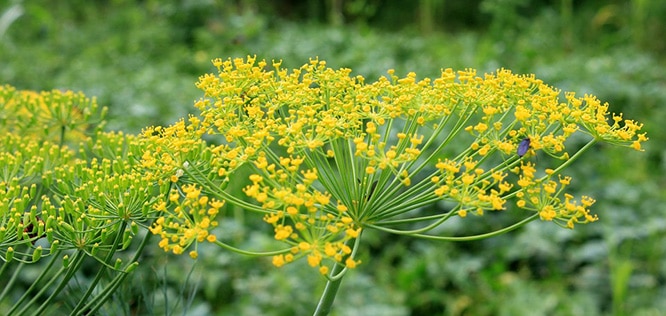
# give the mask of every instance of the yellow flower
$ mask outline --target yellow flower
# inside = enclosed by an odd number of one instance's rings
[[[159,208],[166,220],[154,224],[150,231],[166,238],[165,248],[175,250],[210,238],[215,219],[224,203],[207,197],[223,197],[231,203],[259,214],[274,230],[274,238],[287,244],[291,254],[273,256],[273,265],[280,266],[303,257],[323,274],[331,272],[331,264],[343,264],[350,269],[361,263],[351,258],[351,248],[366,229],[385,229],[413,235],[413,230],[438,240],[438,226],[457,213],[461,217],[506,209],[511,199],[519,208],[565,227],[597,220],[588,212],[593,200],[584,196],[579,202],[564,193],[572,178],[561,175],[561,170],[579,156],[567,140],[576,133],[588,138],[591,143],[602,141],[640,150],[647,137],[640,133],[641,124],[624,118],[621,114],[609,115],[608,106],[592,96],[577,97],[572,93],[562,94],[532,75],[517,75],[505,69],[480,76],[474,68],[457,71],[445,68],[438,78],[420,78],[414,72],[399,78],[393,70],[373,83],[352,74],[350,69],[330,69],[324,61],[313,59],[297,69],[283,69],[280,62],[268,63],[251,55],[247,58],[213,59],[218,74],[202,75],[196,85],[205,95],[194,104],[201,113],[167,127],[149,129],[144,135],[149,145],[141,155],[141,167],[155,171],[156,177],[176,187],[164,200],[174,205]],[[226,185],[231,183],[241,188],[247,199],[229,195]],[[527,154],[516,152],[526,138],[530,140]],[[554,159],[536,159],[545,154]]]
[[[345,266],[349,268],[354,268],[361,262],[359,261],[355,261],[350,257],[348,257],[345,261]]]
[[[278,225],[275,229],[275,239],[279,240],[283,240],[289,238],[291,235],[293,231],[292,227],[288,225],[287,226],[283,225]]]
[[[277,267],[282,267],[286,262],[284,258],[284,255],[274,255],[273,258],[272,263]]]

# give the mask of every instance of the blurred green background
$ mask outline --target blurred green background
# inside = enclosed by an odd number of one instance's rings
[[[254,55],[269,60],[282,58],[284,67],[298,67],[317,56],[333,68],[348,67],[372,82],[392,67],[400,77],[413,70],[421,78],[438,76],[441,68],[476,68],[482,73],[505,67],[517,73],[531,73],[562,90],[594,94],[611,104],[611,110],[644,123],[650,139],[642,153],[600,145],[566,172],[574,177],[573,193],[590,195],[598,200],[593,208],[602,220],[568,231],[542,221],[500,237],[477,242],[442,243],[371,233],[365,244],[363,264],[345,279],[335,304],[335,315],[666,315],[666,132],[663,127],[666,115],[666,0],[602,1],[547,0],[397,1],[380,0],[276,1],[151,0],[65,1],[36,0],[24,1],[1,0],[0,5],[0,83],[31,90],[69,89],[86,93],[110,108],[109,129],[136,133],[146,126],[167,124],[194,111],[193,102],[203,94],[193,86],[199,75],[213,71],[210,59]],[[107,314],[175,314],[307,315],[313,310],[325,282],[303,262],[277,270],[268,259],[245,258],[210,246],[202,250],[198,261],[166,255],[153,246],[134,277],[103,312]],[[232,209],[220,232],[237,245],[259,250],[272,244],[269,226]],[[447,233],[460,234],[474,230],[496,228],[522,215],[509,212],[458,223]]]

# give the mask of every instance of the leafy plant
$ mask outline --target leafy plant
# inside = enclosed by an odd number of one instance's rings
[[[532,76],[518,76],[505,69],[479,77],[472,68],[463,71],[443,70],[439,78],[417,80],[414,72],[399,78],[392,70],[372,84],[344,69],[334,70],[318,59],[292,70],[283,69],[280,62],[267,63],[252,57],[212,61],[219,73],[202,75],[197,84],[205,96],[194,104],[200,112],[168,126],[147,127],[139,136],[102,131],[104,111],[84,95],[56,90],[39,94],[6,86],[1,90],[3,132],[9,135],[2,148],[2,219],[0,253],[4,261],[0,272],[12,273],[5,289],[11,288],[24,265],[49,260],[44,270],[16,302],[11,300],[9,313],[41,313],[50,309],[64,309],[75,315],[98,311],[137,266],[151,235],[159,236],[158,246],[168,252],[199,258],[199,247],[206,243],[249,256],[269,256],[278,268],[302,258],[328,281],[314,314],[329,314],[343,277],[362,263],[369,264],[359,250],[366,232],[374,231],[439,241],[471,241],[496,236],[540,218],[566,228],[598,220],[588,209],[595,201],[587,196],[577,199],[564,191],[573,179],[561,173],[595,144],[601,142],[641,150],[641,143],[647,140],[639,123],[608,112],[608,106],[589,94],[579,98],[568,92],[562,102],[560,92]],[[259,217],[274,228],[274,238],[285,246],[266,251],[252,251],[236,247],[219,229],[227,203]],[[467,236],[451,235],[442,229],[451,222],[461,225],[472,217],[509,209],[521,209],[524,215],[515,222]],[[92,278],[74,288],[69,284],[80,276],[85,261],[99,268]],[[586,140],[581,147],[567,139]],[[0,295],[0,302],[8,301],[7,290]],[[229,189],[241,182],[243,191]]]

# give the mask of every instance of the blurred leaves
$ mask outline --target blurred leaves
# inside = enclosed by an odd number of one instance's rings
[[[257,2],[122,0],[100,2],[76,1],[62,2],[40,1],[6,1],[0,4],[0,84],[10,83],[18,89],[44,90],[59,89],[82,91],[110,109],[108,129],[136,132],[144,126],[168,124],[192,111],[193,101],[201,96],[194,86],[198,74],[209,72],[210,58],[242,57],[254,53],[260,58],[284,60],[283,67],[298,67],[317,55],[334,68],[349,67],[370,80],[384,75],[387,69],[394,68],[399,76],[412,71],[424,76],[437,76],[441,68],[475,67],[481,72],[506,67],[518,73],[530,72],[564,90],[595,94],[611,104],[611,110],[643,122],[650,138],[643,154],[598,147],[598,153],[584,157],[570,172],[579,180],[571,186],[593,194],[601,221],[573,231],[561,231],[540,223],[484,242],[454,244],[404,240],[392,248],[383,247],[381,234],[368,237],[374,267],[358,270],[343,283],[336,314],[536,315],[543,314],[597,315],[606,314],[659,315],[666,307],[666,193],[664,189],[666,165],[666,135],[662,127],[666,117],[666,76],[663,39],[666,28],[666,2],[653,0],[572,2],[565,0],[554,2],[513,0],[396,2],[368,1],[344,1],[341,26],[324,25],[333,9],[312,1],[276,1],[268,5]],[[163,298],[175,299],[189,285],[197,288],[187,314],[270,313],[276,315],[309,313],[323,285],[305,269],[286,267],[290,271],[274,271],[270,263],[203,249],[191,280],[184,279],[190,261],[165,256],[157,251],[148,254],[128,288],[141,292],[124,307],[106,312],[156,311]],[[234,238],[254,243],[258,249],[264,241],[246,236],[254,229],[234,230]],[[436,11],[425,29],[416,25],[416,15]],[[27,284],[38,267],[29,267],[22,276]],[[255,225],[238,216],[239,225]],[[170,310],[185,309],[182,302]],[[431,5],[438,10],[418,10]]]

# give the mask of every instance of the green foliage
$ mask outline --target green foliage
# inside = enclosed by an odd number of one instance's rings
[[[208,71],[211,57],[257,54],[259,58],[282,58],[286,67],[296,67],[314,55],[326,60],[332,68],[350,67],[371,80],[383,75],[383,70],[394,67],[399,75],[412,71],[424,76],[434,76],[444,67],[490,70],[500,67],[531,73],[565,90],[592,93],[611,103],[612,109],[643,122],[651,139],[642,155],[602,147],[597,154],[585,157],[572,173],[584,175],[571,185],[596,197],[600,222],[572,232],[556,231],[539,224],[484,243],[444,244],[421,241],[396,243],[395,247],[382,247],[380,234],[370,246],[377,269],[360,269],[346,281],[357,280],[359,284],[345,283],[338,299],[357,304],[338,311],[341,316],[376,304],[377,311],[391,310],[397,314],[535,314],[609,314],[657,315],[664,310],[666,240],[664,164],[666,135],[661,128],[666,117],[659,107],[666,102],[664,87],[663,37],[666,6],[663,1],[640,0],[621,2],[608,1],[576,2],[567,17],[565,0],[553,6],[535,0],[522,7],[495,6],[506,1],[484,1],[486,15],[480,15],[474,2],[456,12],[453,1],[444,2],[445,14],[476,19],[471,25],[449,19],[433,19],[444,30],[466,30],[453,33],[436,32],[422,36],[414,24],[414,9],[399,5],[372,11],[375,1],[354,1],[355,8],[348,8],[347,27],[328,27],[313,22],[326,20],[327,13],[301,22],[297,17],[322,9],[310,2],[286,9],[283,2],[270,6],[156,1],[69,2],[31,1],[0,5],[0,19],[7,28],[0,28],[0,82],[31,90],[73,89],[98,97],[98,103],[110,106],[108,129],[136,132],[146,125],[165,125],[193,110],[191,102],[200,96],[193,84],[197,75]],[[180,271],[189,271],[191,262],[148,252],[137,276],[124,285],[141,295],[139,300],[113,300],[132,304],[105,313],[157,310],[167,296],[169,309],[216,313],[253,311],[253,296],[268,297],[280,295],[275,301],[301,306],[314,302],[312,296],[291,295],[314,289],[309,271],[295,267],[283,276],[265,272],[268,263],[211,251],[197,262],[199,271],[215,271],[212,276],[194,273],[188,284]],[[44,261],[24,268],[14,288],[19,293],[38,275]],[[191,282],[198,286],[191,305],[174,301]],[[247,231],[235,229],[236,240],[249,240],[253,249],[267,241],[248,237],[249,232],[264,226],[253,226]],[[299,313],[303,310],[285,309],[264,299],[262,308],[275,310],[275,314]],[[18,17],[7,14],[13,4],[23,9]],[[291,23],[275,19],[275,13],[293,18]],[[378,30],[375,25],[388,25],[398,33]],[[169,271],[163,271],[163,260],[169,260]],[[360,286],[366,291],[351,297]],[[243,225],[258,225],[246,219]]]

